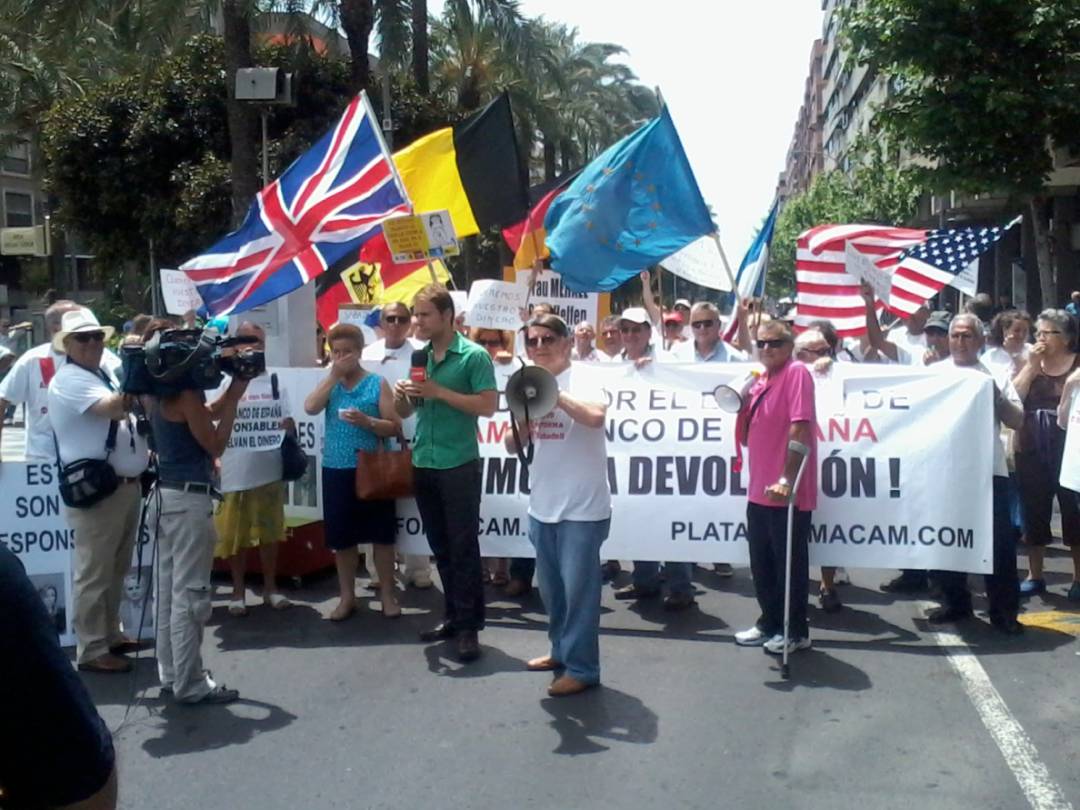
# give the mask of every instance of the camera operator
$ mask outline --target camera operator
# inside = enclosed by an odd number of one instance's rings
[[[54,435],[56,456],[61,466],[85,460],[105,460],[119,480],[114,491],[85,506],[64,505],[65,520],[76,532],[73,566],[74,630],[77,637],[77,663],[80,670],[108,673],[128,672],[132,664],[122,653],[137,651],[139,643],[121,634],[119,612],[124,578],[130,568],[137,529],[141,498],[139,477],[148,466],[149,453],[145,439],[139,435],[129,411],[133,400],[119,391],[115,375],[101,366],[105,340],[112,335],[112,327],[101,326],[91,311],[80,308],[63,313],[61,328],[53,338],[53,349],[67,357],[49,384],[47,403]]]
[[[216,684],[203,668],[201,654],[203,628],[212,610],[210,578],[216,535],[213,521],[212,476],[214,460],[223,454],[232,430],[237,405],[247,386],[247,380],[235,375],[222,397],[208,405],[203,390],[187,389],[163,397],[146,396],[158,460],[158,483],[151,502],[149,527],[158,534],[156,650],[163,694],[172,694],[180,704],[225,703],[238,699],[238,691]],[[171,323],[157,319],[149,325],[143,339],[148,342],[156,333],[170,331]]]

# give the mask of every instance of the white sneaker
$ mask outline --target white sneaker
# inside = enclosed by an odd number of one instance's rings
[[[782,655],[784,648],[784,639],[782,635],[778,634],[764,643],[763,647],[765,652],[775,655]],[[788,641],[788,654],[802,650],[810,649],[812,645],[808,636],[803,638],[790,638]]]
[[[735,643],[740,646],[762,646],[768,639],[765,633],[756,626],[754,626],[749,629],[737,632],[734,636]]]

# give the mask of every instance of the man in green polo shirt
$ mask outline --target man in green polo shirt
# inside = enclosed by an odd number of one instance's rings
[[[426,380],[419,382],[404,379],[394,386],[394,405],[402,419],[415,412],[418,416],[413,449],[416,501],[442,581],[445,601],[445,621],[420,635],[425,642],[457,638],[459,660],[472,661],[480,656],[478,631],[483,628],[485,611],[481,561],[478,537],[482,474],[477,435],[477,417],[494,415],[498,398],[492,362],[487,351],[456,333],[453,300],[445,287],[433,283],[422,289],[414,298],[413,313],[417,339],[428,340]]]

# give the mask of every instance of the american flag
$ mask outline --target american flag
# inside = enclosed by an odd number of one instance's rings
[[[904,252],[893,271],[889,309],[908,316],[948,285],[974,261],[991,248],[1017,220],[1004,227],[971,227],[932,231],[925,240]]]
[[[845,271],[845,247],[849,246],[873,259],[875,264],[893,275],[889,302],[877,301],[877,309],[887,308],[900,316],[910,315],[938,293],[999,240],[1008,229],[1020,221],[1016,219],[1004,227],[970,227],[929,231],[870,225],[823,225],[804,232],[798,239],[796,268],[797,284],[797,328],[806,328],[812,320],[829,319],[842,337],[862,335],[865,331],[865,306],[860,294],[859,281]]]
[[[860,293],[859,280],[847,273],[845,267],[845,246],[850,245],[859,252],[869,257],[880,267],[887,269],[895,267],[904,251],[924,241],[927,236],[926,230],[885,227],[880,225],[821,225],[804,232],[798,237],[796,261],[797,307],[796,327],[803,330],[814,320],[826,319],[832,322],[841,337],[862,335],[865,331],[865,305]],[[885,303],[879,301],[877,305],[880,312]]]
[[[239,229],[223,238],[206,252],[180,266],[194,282],[209,312],[214,316],[245,311],[297,289],[347,255],[355,255],[362,244],[381,231],[381,222],[392,216],[410,213],[411,206],[364,93],[352,100],[336,125],[282,174],[258,194]]]

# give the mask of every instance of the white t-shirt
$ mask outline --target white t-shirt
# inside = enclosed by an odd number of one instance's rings
[[[66,363],[67,355],[53,351],[50,343],[45,343],[27,351],[18,359],[0,384],[0,397],[12,403],[26,403],[27,420],[26,431],[26,458],[30,460],[49,460],[55,457],[51,426],[48,417],[48,386],[58,370]],[[121,363],[118,356],[105,349],[101,366],[114,374],[119,373]]]
[[[530,470],[531,491],[528,515],[544,523],[555,523],[563,521],[601,521],[611,516],[611,498],[607,473],[606,438],[604,428],[589,428],[573,420],[559,407],[550,414],[532,424],[532,434],[535,445],[535,454]],[[582,402],[605,403],[606,399],[603,389],[591,380],[589,370],[583,367],[572,367],[556,377],[559,388]]]
[[[248,490],[277,481],[281,481],[283,473],[280,445],[272,449],[262,450],[249,450],[228,446],[221,459],[220,491],[225,492],[235,492]],[[292,417],[288,391],[279,380],[278,401],[274,400],[270,373],[265,373],[249,382],[244,394],[238,404],[237,413],[253,407],[268,406],[275,409],[272,419],[277,422]],[[214,399],[223,394],[232,380],[227,376],[223,384],[210,398]]]
[[[979,359],[987,368],[993,370],[997,367],[1003,367],[1012,377],[1017,374],[1016,366],[1022,367],[1026,364],[1030,351],[1030,345],[1025,344],[1014,364],[1014,358],[1004,348],[995,346],[987,348]]]
[[[385,339],[380,339],[364,347],[361,357],[361,365],[366,371],[383,377],[392,388],[397,381],[408,379],[410,371],[412,351],[424,348],[424,342],[411,338],[406,338],[405,342],[396,349],[387,348]],[[415,434],[417,416],[414,414],[402,420],[402,430],[407,439],[411,441]]]
[[[56,436],[61,462],[67,464],[84,459],[108,459],[117,474],[124,477],[136,477],[148,467],[149,453],[146,440],[135,430],[135,418],[130,416],[118,421],[116,444],[110,455],[105,448],[111,420],[90,412],[90,408],[102,399],[118,391],[118,382],[112,373],[108,371],[110,386],[101,376],[73,363],[65,363],[59,368],[49,384],[47,395],[49,421]],[[51,456],[55,457],[55,446],[50,435]]]
[[[925,333],[915,336],[909,334],[906,326],[899,326],[889,331],[886,337],[887,340],[895,345],[897,349],[897,362],[902,365],[925,366],[924,357],[927,347]]]
[[[690,340],[678,344],[670,350],[671,357],[678,362],[696,362],[701,363],[712,362],[716,363],[735,362],[744,362],[748,360],[747,354],[728,344],[723,340],[719,340],[709,356],[703,356],[698,353],[695,342]]]

